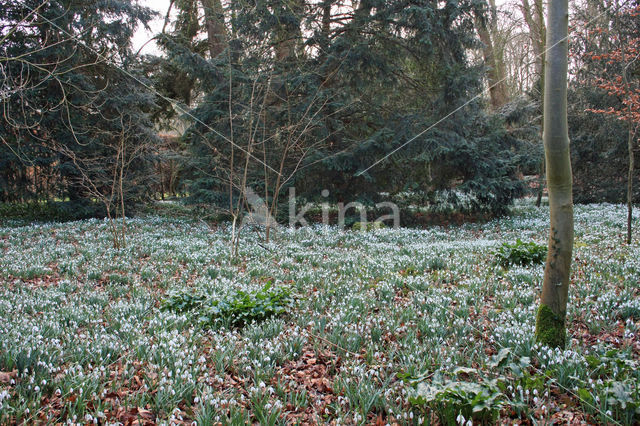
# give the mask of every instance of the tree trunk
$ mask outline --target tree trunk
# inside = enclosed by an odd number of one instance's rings
[[[632,125],[630,122],[630,127],[628,141],[629,164],[628,175],[627,200],[628,209],[627,226],[627,244],[631,245],[632,241],[632,229],[633,207],[633,184],[635,164],[634,153],[634,147],[633,145],[634,137],[632,129]]]
[[[545,58],[546,30],[542,0],[534,0],[533,10],[528,0],[521,0],[521,9],[526,23],[529,30],[529,37],[531,41],[535,57],[535,71],[536,83],[540,90],[538,94],[544,99],[544,93],[545,82],[544,78],[545,70]],[[542,159],[539,172],[539,182],[536,202],[536,206],[540,208],[544,189],[545,160]]]
[[[531,41],[535,57],[535,68],[537,77],[541,80],[544,76],[544,50],[545,46],[546,30],[544,21],[543,6],[541,0],[535,0],[533,6],[533,10],[528,0],[521,0],[521,9],[526,23],[529,30],[529,37]]]
[[[633,208],[633,184],[635,165],[634,143],[635,135],[635,129],[633,117],[633,111],[632,102],[629,102],[627,111],[628,117],[628,153],[629,159],[628,163],[627,202],[628,215],[627,216],[627,236],[626,241],[629,246],[632,242],[632,230]],[[637,58],[625,65],[622,75],[625,90],[628,94],[632,93],[627,73],[630,66]]]
[[[491,38],[493,42],[493,52],[501,88],[505,101],[505,103],[509,101],[509,93],[506,78],[507,74],[504,56],[504,52],[506,45],[504,38],[499,32],[498,23],[498,11],[495,0],[489,0],[491,21],[489,23],[489,27]]]
[[[487,67],[487,78],[489,86],[489,92],[491,104],[494,109],[499,108],[508,102],[508,97],[504,75],[504,65],[500,65],[500,61],[496,56],[494,42],[490,28],[497,28],[496,23],[491,24],[487,22],[497,18],[494,9],[493,13],[489,13],[489,16],[485,17],[476,14],[475,19],[476,28],[481,41],[483,44],[483,58]],[[487,9],[492,11],[487,3],[485,2]],[[493,35],[495,38],[495,29]]]
[[[635,165],[634,143],[635,133],[634,124],[632,120],[633,113],[631,103],[629,103],[628,110],[629,119],[628,142],[628,153],[629,159],[628,166],[627,199],[628,214],[627,219],[627,236],[626,240],[628,245],[632,243],[632,229],[633,207],[633,184]],[[627,93],[630,93],[630,87],[627,74],[628,65],[626,66],[623,72],[623,80]]]
[[[541,300],[536,323],[536,340],[546,346],[562,348],[566,345],[566,315],[574,234],[573,221],[572,177],[570,155],[570,145],[568,135],[567,109],[568,33],[568,0],[549,0],[547,40],[549,47],[546,57],[544,116],[544,138],[550,211],[550,233]]]
[[[544,181],[545,163],[544,158],[541,162],[540,167],[540,172],[538,180],[538,191],[536,201],[536,207],[539,208],[541,207],[543,194],[544,190]]]
[[[212,59],[214,59],[224,51],[227,45],[227,31],[225,26],[223,9],[220,0],[201,0],[205,13],[205,19],[207,31],[209,51]]]
[[[166,33],[166,30],[171,21],[171,12],[173,8],[175,1],[176,0],[171,0],[167,9],[161,33],[164,34]]]
[[[326,56],[326,51],[329,47],[330,42],[332,9],[332,4],[331,0],[325,0],[325,1],[322,7],[322,36],[321,45],[323,50],[322,54]]]
[[[279,62],[285,62],[294,59],[296,56],[296,51],[302,38],[302,31],[299,24],[290,23],[280,25],[276,34],[275,51],[276,60]],[[288,10],[285,12],[292,14],[295,19],[301,19],[305,5],[304,0],[293,0],[287,3]]]

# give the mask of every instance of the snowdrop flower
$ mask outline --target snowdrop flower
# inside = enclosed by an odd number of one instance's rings
[[[464,416],[460,412],[456,419],[456,422],[461,425],[463,425],[464,424],[466,420]]]

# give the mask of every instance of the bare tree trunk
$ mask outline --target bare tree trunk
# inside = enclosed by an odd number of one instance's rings
[[[171,20],[171,12],[173,8],[175,1],[176,0],[171,0],[167,9],[161,33],[164,34],[166,33],[166,29],[169,24]]]
[[[507,74],[504,54],[505,44],[499,32],[498,23],[498,11],[495,0],[489,0],[490,12],[491,19],[489,23],[489,28],[493,44],[493,52],[501,88],[501,90],[505,98],[505,103],[509,101],[509,95],[506,78]]]
[[[111,230],[112,237],[113,243],[113,248],[117,250],[121,249],[120,248],[118,240],[118,233],[115,220],[114,219],[111,214],[110,205],[107,204],[105,207],[107,216]]]
[[[237,255],[237,246],[236,242],[237,234],[236,227],[237,221],[237,217],[234,212],[233,214],[232,212],[232,230],[231,237],[230,252],[230,256],[233,260]]]
[[[321,56],[326,56],[327,50],[330,46],[331,28],[332,8],[333,0],[324,0],[322,7],[321,33],[322,37],[320,44],[322,50],[320,53]]]
[[[538,181],[538,191],[536,201],[536,207],[539,208],[541,207],[543,194],[544,190],[545,165],[545,161],[543,158],[540,165],[540,169]]]
[[[300,25],[289,24],[281,25],[276,37],[277,37],[275,47],[276,61],[281,62],[286,61],[296,57],[296,48],[299,44],[302,37]],[[300,17],[303,12],[305,3],[304,0],[292,0],[286,4],[291,8],[291,12],[296,17]]]
[[[161,165],[160,172],[160,187],[161,195],[160,193],[161,199],[163,202],[165,199],[165,182],[164,173],[164,169]]]
[[[281,188],[282,180],[282,175],[284,171],[284,167],[287,156],[288,150],[290,145],[288,140],[287,146],[281,158],[279,170],[277,175],[272,198],[271,206],[269,210],[265,215],[266,219],[266,235],[265,242],[268,244],[270,240],[271,218],[274,218],[277,212],[277,205]],[[265,209],[267,205],[268,201],[269,200],[265,200]]]
[[[574,235],[572,184],[572,177],[567,115],[568,29],[568,0],[551,0],[548,7],[549,15],[547,38],[549,48],[546,58],[544,118],[544,137],[550,210],[550,230],[548,250],[540,305],[537,316],[536,329],[536,340],[546,346],[563,348],[566,343],[566,316]]]
[[[545,58],[546,36],[546,30],[543,0],[534,0],[534,5],[535,11],[533,18],[535,25],[538,30],[538,48],[536,65],[540,81],[540,87],[542,91],[540,97],[544,103],[545,72]],[[538,196],[537,205],[538,209],[541,205],[544,187],[546,167],[544,157],[541,162],[540,177],[540,182]],[[543,139],[545,135],[541,135]]]
[[[627,202],[628,213],[627,220],[627,236],[626,240],[628,245],[632,243],[632,229],[633,207],[633,183],[635,167],[634,141],[635,137],[635,130],[633,121],[631,119],[633,112],[631,102],[629,102],[628,107],[629,120],[628,139],[628,151],[629,159],[628,163]],[[628,64],[623,71],[623,81],[628,94],[630,90],[630,87],[627,74]]]
[[[628,214],[627,221],[627,244],[631,245],[632,241],[632,230],[633,208],[633,184],[635,164],[634,153],[634,147],[633,141],[634,139],[632,130],[630,129],[629,133],[628,142],[629,164],[628,174],[627,197]]]
[[[325,0],[323,7],[322,22],[322,34],[324,38],[328,40],[330,35],[331,27],[331,13],[332,5],[330,0]]]
[[[120,148],[122,152],[121,159],[120,169],[118,178],[119,180],[119,193],[120,197],[121,219],[121,247],[124,248],[126,247],[126,224],[124,192],[124,186],[123,184],[124,180],[125,158],[126,153],[125,146],[125,137],[124,133],[122,134]]]
[[[627,105],[628,123],[628,154],[629,158],[628,162],[627,203],[627,208],[628,212],[627,219],[627,234],[626,241],[629,246],[632,242],[632,230],[633,208],[633,183],[635,167],[634,141],[635,137],[636,129],[633,118],[633,108],[632,103],[630,100]],[[622,78],[625,91],[630,97],[632,92],[628,76],[628,69],[639,59],[640,55],[639,53],[636,57],[625,65],[622,74]],[[618,15],[619,11],[616,8],[616,18],[614,24],[617,28],[619,22]],[[620,46],[621,52],[624,47]]]
[[[529,30],[529,37],[532,44],[535,57],[535,68],[536,76],[539,82],[539,87],[541,91],[540,95],[543,100],[544,98],[545,76],[545,56],[546,34],[546,28],[544,16],[544,9],[542,0],[534,0],[533,10],[528,0],[521,0],[521,9]],[[546,160],[542,159],[539,172],[539,182],[536,202],[536,206],[540,208],[544,189],[545,161]]]
[[[215,58],[223,52],[227,45],[227,30],[225,26],[223,8],[220,0],[201,0],[205,13],[205,19],[207,31],[209,51],[212,59]]]
[[[528,0],[521,0],[521,9],[526,23],[529,30],[529,35],[532,45],[534,53],[536,59],[535,66],[537,76],[540,80],[544,78],[544,64],[545,60],[544,55],[546,32],[544,17],[543,6],[541,0],[534,0],[533,10]]]
[[[475,17],[476,28],[481,41],[483,44],[483,56],[487,69],[487,77],[491,104],[494,109],[499,108],[508,102],[508,97],[504,72],[505,72],[504,64],[500,64],[499,58],[497,58],[491,29],[494,28],[494,37],[498,25],[492,20],[497,19],[496,11],[485,2],[485,4],[490,12],[488,17],[477,15]]]

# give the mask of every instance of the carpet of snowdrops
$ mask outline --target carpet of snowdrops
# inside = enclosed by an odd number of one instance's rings
[[[202,222],[158,217],[129,219],[127,248],[112,250],[107,222],[98,220],[37,224],[4,223],[0,229],[0,423],[199,424],[440,424],[575,422],[631,424],[639,420],[640,248],[637,235],[632,246],[624,243],[625,208],[612,205],[577,206],[573,276],[568,317],[570,343],[565,351],[540,348],[534,341],[535,314],[544,265],[504,268],[495,263],[495,252],[503,242],[530,241],[546,244],[549,213],[521,203],[508,218],[458,227],[355,232],[319,225],[294,230],[281,228],[267,245],[255,229],[243,232],[238,259],[229,259],[229,226],[209,227]],[[178,312],[161,308],[168,295],[177,290],[206,295],[211,302],[233,291],[255,292],[267,285],[290,288],[291,302],[284,312],[263,321],[236,326],[203,326],[196,311]]]

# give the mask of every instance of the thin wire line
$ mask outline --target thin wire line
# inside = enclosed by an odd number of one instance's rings
[[[112,63],[110,64],[161,98],[176,106],[186,115],[190,117],[250,156],[257,160],[262,164],[278,174],[279,173],[250,153],[245,150],[223,135],[200,120],[192,114],[184,109],[175,101],[162,95],[156,90],[125,70]],[[461,110],[484,95],[478,94],[462,105],[443,117],[435,123],[409,140],[363,171],[356,174],[356,176],[360,176],[378,164],[385,160],[435,127],[454,114]],[[82,41],[36,11],[36,14],[55,27],[106,61],[111,62],[106,57],[87,45]],[[571,394],[579,398],[579,400],[595,409],[616,424],[621,424],[598,408],[581,398],[569,389],[556,382],[556,385]],[[324,341],[348,353],[358,356],[358,355],[332,342],[308,332],[313,337],[319,338]],[[535,57],[538,57],[543,55],[560,44],[568,40],[569,35],[548,48],[542,53]],[[108,366],[110,366],[121,360],[129,352],[125,352]],[[530,367],[534,369],[549,379],[554,379],[534,366]],[[507,77],[505,77],[488,88],[490,89],[507,80]],[[601,17],[606,12],[603,12],[587,23],[588,25]],[[477,327],[469,323],[468,324],[482,335],[482,331]],[[442,305],[435,303],[443,309],[448,311],[450,310]],[[507,349],[508,348],[495,342],[496,346]],[[38,414],[42,412],[45,406],[33,414]],[[146,314],[153,308],[151,307],[144,313]],[[365,254],[366,257],[371,258]]]
[[[477,100],[483,97],[484,93],[480,93],[475,96],[437,121],[426,129],[416,135],[409,140],[393,150],[364,170],[356,173],[355,177],[361,176],[402,149],[416,140],[443,122],[450,117]],[[533,58],[545,57],[544,56],[547,52],[568,40],[570,36],[568,35],[553,45],[547,48],[542,52]],[[487,88],[490,90],[502,83],[510,77],[506,76]],[[584,25],[589,25],[604,15],[608,11],[605,10]]]
[[[37,15],[81,45],[95,54],[109,64],[141,85],[155,95],[173,105],[178,111],[194,120],[196,122],[204,126],[209,130],[249,156],[257,161],[278,175],[280,173],[268,165],[232,140],[210,126],[185,109],[176,101],[163,95],[156,89],[129,72],[121,68],[111,60],[93,48],[87,45],[86,43],[64,29],[40,13],[36,11]]]

